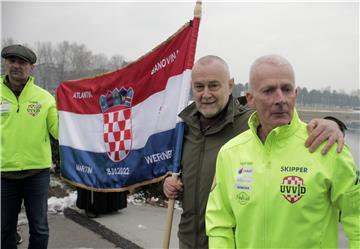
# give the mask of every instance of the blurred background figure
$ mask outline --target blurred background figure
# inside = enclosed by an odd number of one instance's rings
[[[96,218],[100,214],[108,214],[127,207],[127,192],[96,192],[80,188],[77,188],[77,197],[76,206],[81,209],[84,209],[86,214],[90,218]]]

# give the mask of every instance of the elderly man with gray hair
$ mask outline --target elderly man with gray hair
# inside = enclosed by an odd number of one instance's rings
[[[341,210],[341,220],[351,249],[360,248],[360,185],[357,180],[355,163],[346,145],[340,155],[332,148],[326,156],[322,156],[319,149],[311,154],[303,145],[307,137],[306,124],[300,120],[295,109],[296,96],[295,75],[291,64],[283,57],[276,55],[262,56],[254,62],[250,71],[250,88],[246,95],[249,105],[255,108],[256,112],[249,119],[249,130],[235,137],[221,148],[217,158],[215,179],[209,197],[206,213],[206,228],[210,248],[338,248],[338,228],[339,214]]]

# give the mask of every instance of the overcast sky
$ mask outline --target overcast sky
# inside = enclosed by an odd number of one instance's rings
[[[342,1],[331,2],[279,1],[246,2],[242,1],[203,1],[201,22],[197,48],[196,58],[209,54],[219,55],[228,62],[235,82],[248,82],[248,71],[251,64],[256,58],[264,54],[277,53],[287,58],[294,66],[297,84],[308,89],[320,89],[330,86],[332,90],[344,90],[348,92],[359,88],[359,1],[348,2]],[[124,55],[127,60],[135,60],[166,39],[185,23],[193,17],[194,1],[151,1],[74,2],[68,1],[60,3],[47,1],[27,2],[6,1],[1,3],[2,38],[12,37],[15,41],[32,45],[37,41],[49,41],[55,44],[64,40],[85,44],[94,54],[103,53],[109,57],[116,54]]]

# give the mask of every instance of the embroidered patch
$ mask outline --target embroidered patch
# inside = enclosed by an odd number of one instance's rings
[[[253,176],[254,169],[251,167],[242,167],[238,169],[236,173],[235,184],[235,189],[245,191],[250,191],[252,190]]]
[[[10,102],[9,102],[5,100],[1,100],[0,103],[0,113],[6,113],[10,112],[10,108],[11,108]]]
[[[300,200],[306,193],[306,187],[302,178],[297,176],[287,176],[285,177],[284,177],[282,182],[280,186],[280,192],[282,193],[284,198],[292,204]]]
[[[42,104],[36,103],[32,103],[30,104],[29,104],[27,108],[27,112],[34,117],[34,116],[38,115],[42,106],[40,105]]]
[[[250,197],[249,194],[248,194],[244,192],[240,192],[236,194],[236,198],[241,205],[245,205],[246,204],[250,201]]]

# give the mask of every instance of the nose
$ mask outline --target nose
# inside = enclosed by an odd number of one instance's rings
[[[285,96],[281,89],[277,89],[274,98],[275,96],[275,103],[279,104],[283,104],[287,101],[286,100]]]
[[[209,88],[210,87],[205,86],[204,89],[202,96],[206,98],[211,97],[211,92]]]

